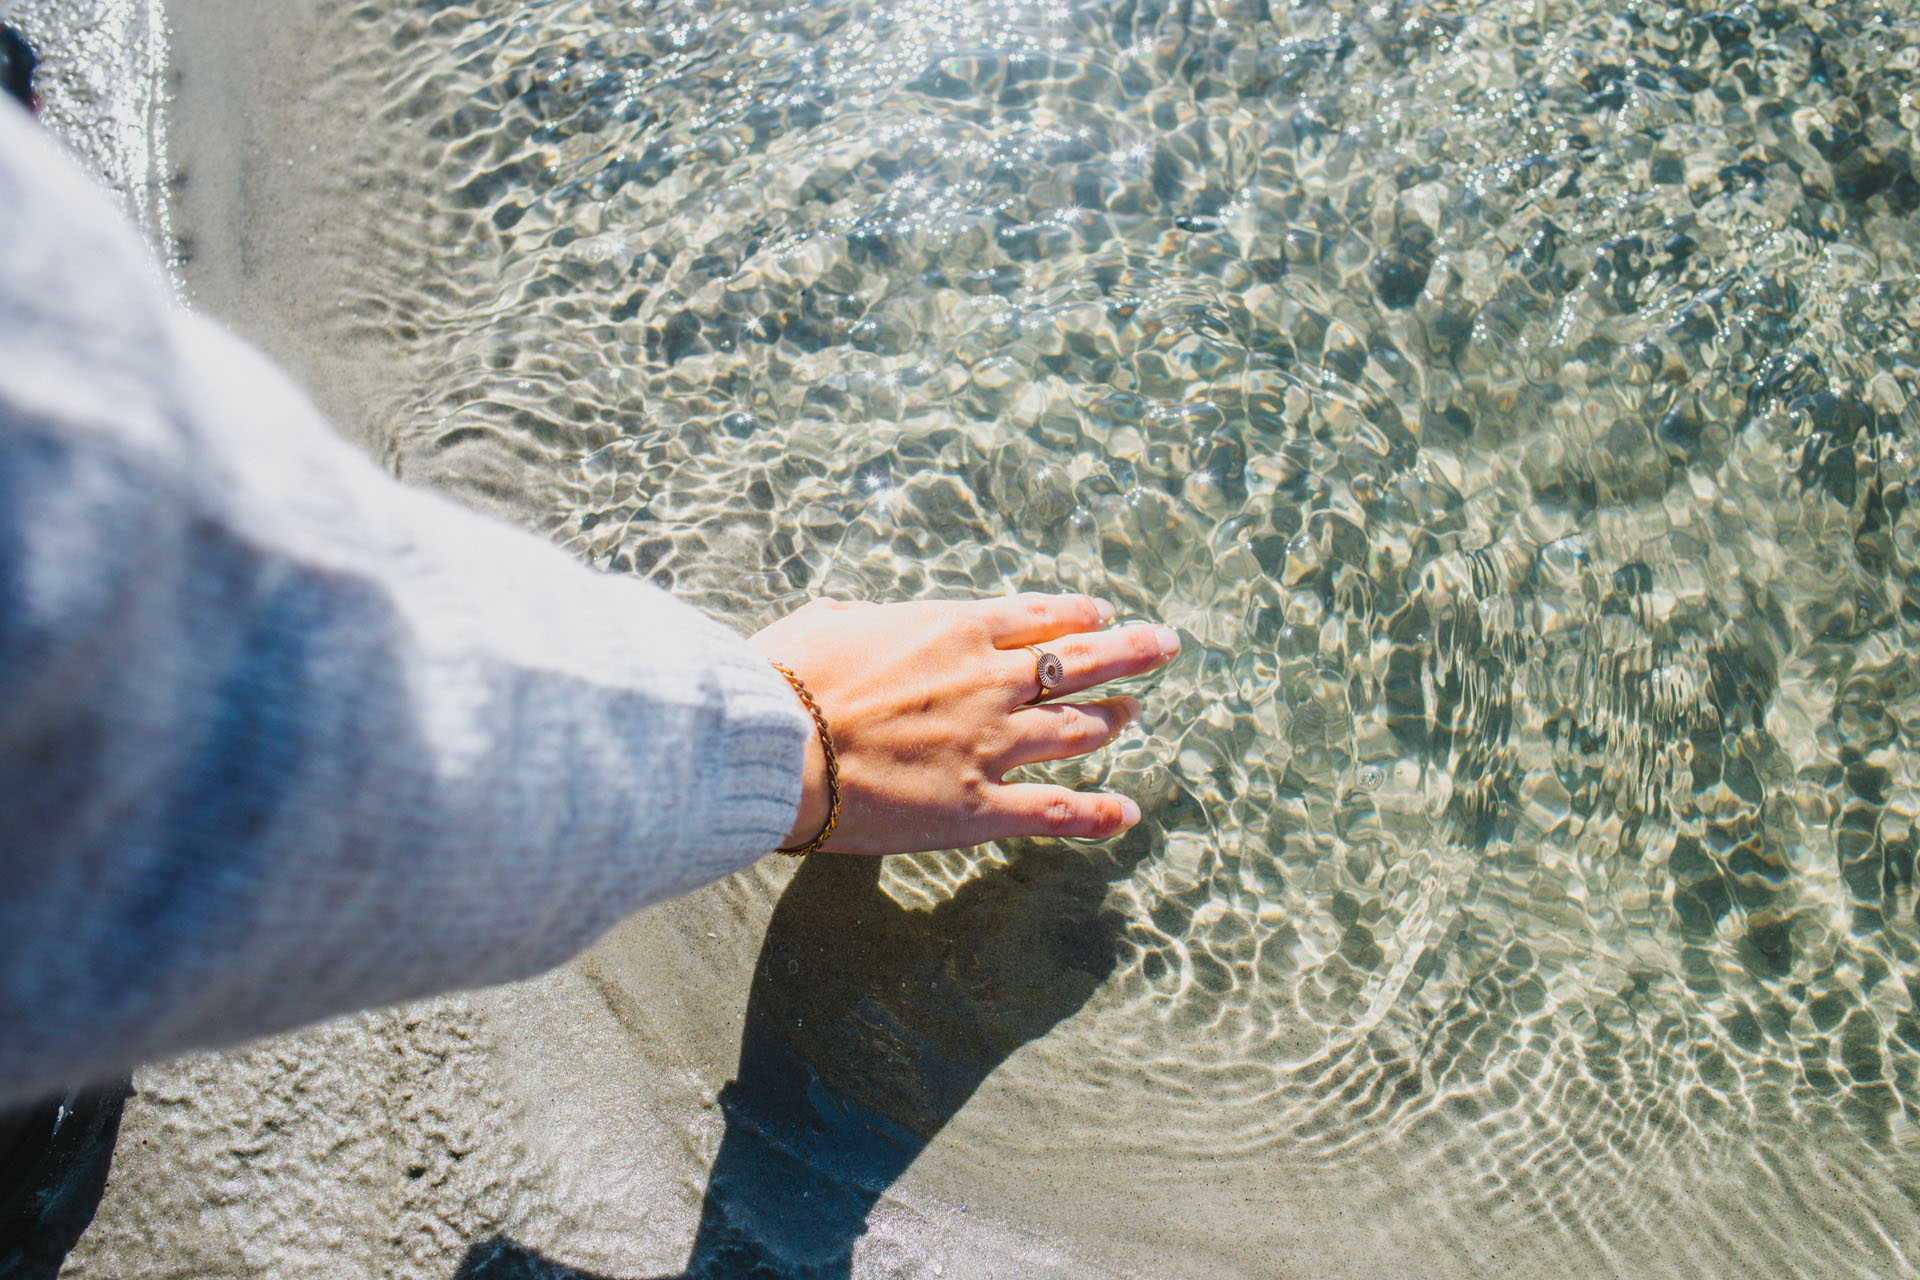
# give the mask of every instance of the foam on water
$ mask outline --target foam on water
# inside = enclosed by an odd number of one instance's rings
[[[1574,1274],[1911,1274],[1920,1214],[1916,892],[1920,598],[1914,346],[1920,22],[1866,3],[1728,7],[1548,0],[1448,4],[1102,3],[435,3],[333,6],[315,77],[368,120],[333,172],[340,338],[396,344],[410,373],[373,412],[400,473],[512,511],[610,572],[647,575],[745,627],[823,594],[871,598],[1060,587],[1091,591],[1183,629],[1183,658],[1145,688],[1145,728],[1062,778],[1128,789],[1148,816],[1119,849],[1078,855],[1099,889],[1062,937],[1019,911],[1021,848],[891,862],[875,891],[944,925],[897,984],[781,1033],[846,1102],[943,1135],[944,1186],[1100,1164],[1030,1214],[1035,1229],[1090,1237],[1147,1233],[1205,1274],[1256,1273],[1293,1196],[1345,1199],[1354,1231],[1480,1268],[1527,1256]],[[1018,991],[1090,974],[1081,1004],[1034,1032],[955,1121],[909,1089]],[[753,946],[778,886],[769,874],[730,886],[740,945]],[[1174,1187],[1204,1163],[1208,1190]]]

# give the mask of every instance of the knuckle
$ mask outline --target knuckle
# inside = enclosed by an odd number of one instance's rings
[[[1080,817],[1079,810],[1074,800],[1066,796],[1054,796],[1044,803],[1038,816],[1040,822],[1047,832],[1056,835],[1070,835],[1078,828]]]
[[[998,780],[994,771],[986,761],[976,760],[971,762],[963,769],[959,780],[966,808],[971,816],[980,816],[990,811],[994,805],[994,793]]]
[[[1150,628],[1140,627],[1132,629],[1127,638],[1127,652],[1132,659],[1144,661],[1156,659],[1160,656],[1160,645],[1158,639]]]

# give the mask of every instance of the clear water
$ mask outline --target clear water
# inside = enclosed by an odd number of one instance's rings
[[[995,850],[892,862],[859,901],[902,911],[865,958],[899,980],[847,992],[836,1018],[776,1017],[781,1041],[838,1097],[924,1136],[947,1125],[980,1179],[1077,1151],[1093,1173],[1051,1199],[1040,1228],[1096,1235],[1167,1203],[1159,1238],[1205,1274],[1261,1274],[1233,1242],[1270,1238],[1294,1194],[1343,1198],[1378,1237],[1488,1271],[1521,1245],[1571,1274],[1912,1274],[1920,1235],[1920,942],[1914,878],[1920,807],[1920,506],[1914,505],[1920,14],[1875,4],[1344,3],[570,3],[339,4],[315,61],[345,100],[372,105],[336,169],[343,338],[395,345],[408,374],[376,415],[400,473],[509,510],[610,572],[646,575],[747,627],[821,594],[874,598],[1064,587],[1179,625],[1186,653],[1145,688],[1145,727],[1069,778],[1131,790],[1148,818],[1117,851]],[[1043,1123],[955,1126],[979,1068],[995,1071],[995,1113]],[[957,1100],[931,1088],[973,1028],[1009,1029],[1009,1045],[969,1051]],[[1170,1188],[1181,1168],[1231,1169],[1200,1211]],[[1147,1206],[1116,1212],[1099,1168],[1138,1182]],[[1035,1022],[1008,1014],[1067,988],[1074,998]],[[804,989],[768,996],[774,1015],[832,997]]]

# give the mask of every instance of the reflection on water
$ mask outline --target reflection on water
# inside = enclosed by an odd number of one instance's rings
[[[1573,1270],[1724,1271],[1740,1259],[1830,1273],[1904,1274],[1920,1214],[1916,889],[1920,595],[1913,390],[1920,22],[1863,2],[1731,7],[1555,0],[1383,5],[1218,3],[434,3],[338,7],[337,76],[379,107],[362,152],[342,162],[341,201],[379,213],[343,325],[396,336],[419,376],[388,409],[401,473],[507,506],[610,572],[644,574],[745,625],[825,594],[875,598],[1071,586],[1182,627],[1186,654],[1147,690],[1148,721],[1084,776],[1141,796],[1152,850],[1111,886],[1118,954],[1087,1005],[1007,1063],[1011,1084],[1047,1101],[1050,1144],[1258,1162],[1353,1192],[1363,1209],[1426,1195],[1465,1256],[1486,1224],[1547,1240]],[[996,854],[897,861],[881,882],[899,905],[937,907]],[[911,1025],[924,993],[905,983],[868,1011],[875,1025]],[[972,1133],[982,1165],[1018,1162],[1031,1133]],[[832,1076],[852,1052],[821,1042]]]

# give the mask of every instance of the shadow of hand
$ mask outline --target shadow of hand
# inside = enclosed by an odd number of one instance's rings
[[[1080,1008],[1114,968],[1119,918],[1103,906],[1110,884],[1147,854],[1147,838],[1138,830],[1105,849],[1029,844],[1008,864],[977,876],[932,911],[902,909],[880,887],[880,858],[824,854],[806,858],[775,906],[755,969],[737,1075],[720,1096],[727,1125],[706,1193],[685,1280],[838,1280],[846,1275],[872,1206],[1003,1060]],[[509,1241],[493,1239],[470,1250],[459,1280],[593,1280],[586,1273],[558,1266]]]
[[[1078,848],[1031,848],[1012,863],[976,877],[931,912],[902,909],[880,889],[880,860],[856,857],[812,858],[796,874],[773,913],[756,968],[738,1079],[729,1090],[746,1103],[768,1085],[789,1100],[778,1064],[790,1057],[805,1063],[817,1087],[906,1131],[897,1139],[925,1144],[1005,1057],[1081,1007],[1113,969],[1116,924],[1102,908],[1109,882]]]
[[[878,858],[810,857],[791,880],[772,917],[755,971],[737,1077],[721,1095],[727,1123],[688,1268],[688,1277],[844,1277],[873,1204],[1006,1057],[1080,1008],[1115,966],[1118,919],[1103,906],[1110,882],[1145,852],[1144,837],[1130,837],[1108,853],[1055,845],[1028,846],[1006,866],[978,875],[931,912],[903,909],[881,890]]]

